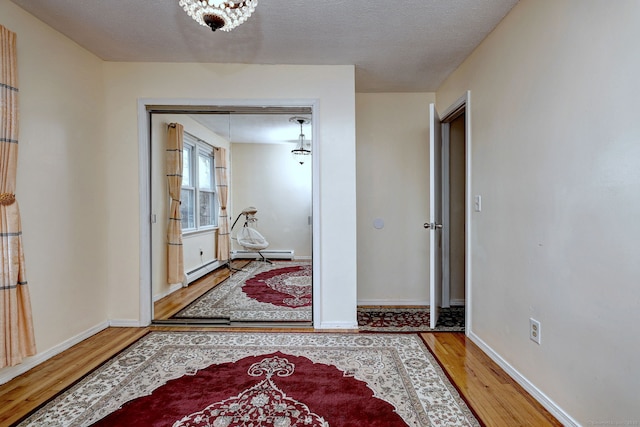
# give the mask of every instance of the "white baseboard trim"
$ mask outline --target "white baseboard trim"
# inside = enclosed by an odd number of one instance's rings
[[[367,300],[358,300],[357,303],[358,306],[428,306],[430,305],[428,300],[388,300],[386,299],[382,300],[371,299]],[[465,299],[453,299],[449,302],[451,306],[465,306],[466,302]]]
[[[312,257],[310,256],[296,256],[292,259],[295,261],[312,261]]]
[[[270,250],[266,249],[259,252],[266,258],[269,259],[295,259],[295,254],[294,250]],[[231,259],[260,259],[261,257],[256,251],[240,250],[233,250],[231,253]]]
[[[357,330],[358,326],[357,322],[321,322],[319,326],[315,329],[350,329]]]
[[[467,336],[485,353],[530,394],[544,407],[565,426],[570,427],[580,427],[580,424],[568,414],[546,395],[505,360],[486,343],[473,332],[469,331]]]
[[[108,326],[111,327],[145,327],[149,325],[143,325],[139,320],[129,319],[110,319],[108,322]]]
[[[185,275],[185,279],[183,283],[182,282],[182,287],[186,287],[193,282],[198,279],[206,275],[215,270],[225,264],[216,259],[215,259],[209,261],[198,267],[192,270],[188,271]]]
[[[16,366],[4,368],[0,370],[0,384],[4,384],[22,374],[77,344],[105,329],[109,326],[109,322],[105,321],[53,347],[48,350],[25,359],[24,362]]]
[[[183,288],[184,287],[182,283],[175,283],[177,284],[172,284],[167,291],[161,294],[156,295],[152,298],[154,303],[178,290]]]
[[[178,283],[170,284],[168,290],[162,293],[153,296],[153,301],[154,303],[158,301],[163,298],[168,296],[180,289],[182,289],[201,277],[215,270],[224,265],[224,264],[217,260],[212,260],[201,266],[197,268],[186,273],[184,283]]]
[[[428,306],[430,301],[426,300],[399,300],[377,299],[364,299],[362,300],[358,300],[357,303],[358,306]]]

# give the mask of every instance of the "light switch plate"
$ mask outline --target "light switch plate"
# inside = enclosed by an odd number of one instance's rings
[[[482,208],[482,199],[481,195],[476,195],[474,198],[474,210],[477,212],[481,212]]]

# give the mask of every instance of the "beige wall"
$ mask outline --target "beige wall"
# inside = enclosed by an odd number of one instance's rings
[[[315,136],[326,142],[318,154],[322,190],[317,197],[323,208],[319,217],[321,232],[318,238],[320,264],[318,278],[323,281],[326,301],[317,319],[320,327],[353,327],[355,323],[356,288],[355,253],[355,130],[354,71],[352,66],[311,67],[180,64],[133,64],[105,63],[8,1],[0,1],[0,23],[18,33],[21,122],[20,149],[17,195],[21,205],[28,278],[31,290],[38,357],[114,320],[116,324],[137,324],[140,310],[139,204],[138,175],[138,99],[144,97],[206,99],[317,99],[320,125]],[[341,293],[339,301],[329,297]]]
[[[105,63],[105,83],[109,88],[106,94],[106,132],[109,143],[106,147],[107,171],[110,177],[106,193],[107,208],[109,317],[125,322],[137,322],[139,318],[140,294],[140,237],[138,178],[139,173],[137,108],[139,98],[208,100],[223,99],[305,99],[318,100],[318,124],[315,136],[320,140],[317,152],[319,183],[319,219],[318,254],[319,270],[314,279],[318,279],[322,290],[319,312],[313,321],[320,327],[354,327],[356,323],[356,273],[354,262],[356,256],[355,221],[355,119],[354,66],[271,66],[220,64]],[[122,206],[128,207],[123,215]]]
[[[326,295],[343,294],[339,301],[326,304],[320,317],[325,326],[347,327],[355,324],[356,273],[351,260],[355,259],[355,230],[355,220],[355,189],[354,77],[352,66],[314,67],[172,64],[129,64],[105,63],[9,2],[0,0],[0,23],[18,33],[21,122],[20,151],[17,193],[21,206],[28,279],[31,291],[38,356],[92,330],[106,326],[110,320],[135,324],[139,317],[139,225],[137,100],[141,97],[154,97],[203,99],[203,89],[209,98],[319,99],[319,112],[325,123],[316,135],[328,141],[320,169],[325,191],[317,196],[326,210],[321,215],[322,232],[320,236],[321,278],[327,281]],[[341,214],[339,207],[345,207],[348,214]],[[174,76],[188,76],[185,81]]]
[[[472,193],[483,196],[483,211],[472,215],[472,333],[485,343],[550,399],[581,424],[622,424],[640,420],[638,401],[640,310],[638,239],[640,232],[640,123],[637,117],[637,99],[640,92],[640,60],[632,41],[640,39],[640,1],[522,0],[436,93],[442,111],[467,90],[471,89],[472,153]],[[541,321],[541,345],[534,344],[528,337],[529,316]]]
[[[106,170],[104,166],[103,105],[103,86],[102,61],[9,2],[0,0],[0,24],[17,33],[20,121],[20,145],[17,192],[22,218],[27,277],[31,294],[37,349],[41,354],[64,341],[106,322],[107,316],[106,266],[107,252],[105,223],[107,219],[105,210]]]
[[[428,235],[423,226],[428,217],[429,176],[428,172],[429,104],[435,101],[435,93],[398,93],[372,94],[358,93],[356,98],[357,149],[358,269],[358,303],[366,305],[427,304],[429,299],[428,268]],[[384,228],[376,229],[373,224],[376,219],[384,220]]]
[[[232,143],[230,196],[232,201],[231,217],[233,221],[244,208],[252,205],[258,209],[257,217],[258,221],[254,226],[270,244],[267,250],[294,250],[296,258],[311,259],[312,228],[308,221],[312,213],[312,190],[311,159],[302,165],[292,160],[291,151],[296,144],[270,144]],[[231,236],[235,237],[243,225],[244,218],[240,218]],[[245,250],[232,239],[232,248]]]

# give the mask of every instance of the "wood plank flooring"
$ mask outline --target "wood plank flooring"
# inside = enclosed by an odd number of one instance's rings
[[[0,426],[9,426],[16,422],[70,386],[123,349],[143,336],[148,332],[148,328],[108,328],[32,369],[26,373],[5,384],[0,386]]]
[[[483,425],[512,427],[519,426],[562,426],[558,421],[470,341],[461,333],[440,333],[421,333],[425,342]],[[151,327],[147,328],[109,328],[99,333],[0,387],[0,426],[8,426],[16,422],[119,352],[151,330],[201,330],[230,331],[234,328],[167,327]],[[293,333],[297,331],[290,328],[282,329],[267,329],[272,332],[283,331]],[[309,332],[308,328],[299,330]]]
[[[192,283],[187,288],[182,288],[163,298],[154,303],[154,320],[166,320],[170,318],[182,309],[210,290],[215,287],[229,277],[229,270],[226,268],[218,268],[218,269]],[[233,268],[242,269],[252,261],[250,260],[235,260],[231,263]]]
[[[506,426],[510,427],[525,426],[539,427],[548,426],[563,426],[560,422],[509,376],[478,347],[462,333],[444,333],[425,333],[421,334],[427,346],[435,356],[464,399],[481,421],[488,426]]]
[[[502,427],[531,426],[540,427],[561,425],[557,420],[462,333],[421,333],[426,345],[434,355],[469,406],[484,425]],[[239,328],[191,326],[153,326],[146,328],[109,328],[93,336],[0,387],[0,427],[12,425],[79,380],[113,356],[150,331],[166,330],[179,331],[237,331]],[[165,298],[154,303],[155,320],[167,319],[191,302],[227,278],[229,274],[229,269],[220,269],[186,288],[174,292],[170,298]],[[314,332],[313,328],[271,327],[254,328],[242,327],[243,332],[259,331],[266,332]],[[249,262],[241,261],[233,266],[240,269]],[[342,330],[330,332],[355,332]]]

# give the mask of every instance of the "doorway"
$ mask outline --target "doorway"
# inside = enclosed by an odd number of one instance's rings
[[[466,184],[465,161],[466,157],[465,134],[465,114],[463,110],[458,116],[442,124],[449,129],[442,134],[448,134],[448,140],[443,141],[443,160],[447,162],[445,167],[444,186],[449,190],[444,192],[445,200],[443,205],[445,221],[448,225],[443,236],[446,265],[444,283],[449,285],[443,289],[443,296],[442,307],[465,306],[465,211],[466,207],[465,192]]]
[[[471,219],[471,146],[470,112],[469,107],[471,92],[467,92],[448,108],[441,121],[442,125],[442,186],[443,242],[442,249],[443,253],[442,298],[442,307],[465,307],[465,332],[468,336],[471,329],[471,249],[470,239]]]

